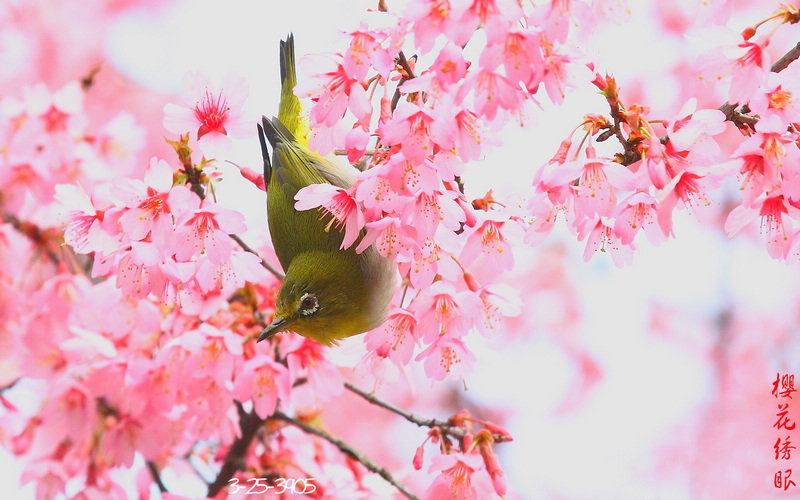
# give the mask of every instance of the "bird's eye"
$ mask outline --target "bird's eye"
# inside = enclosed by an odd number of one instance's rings
[[[319,306],[318,299],[314,294],[309,293],[305,293],[301,296],[300,307],[301,311],[300,311],[302,315],[307,316],[314,314],[318,310]]]

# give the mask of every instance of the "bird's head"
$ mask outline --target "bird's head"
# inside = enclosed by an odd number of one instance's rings
[[[264,340],[282,331],[290,331],[329,346],[337,344],[339,340],[375,328],[383,319],[383,311],[374,311],[368,284],[355,253],[337,250],[327,252],[309,252],[298,255],[292,260],[277,296],[274,319],[264,330],[258,340]]]

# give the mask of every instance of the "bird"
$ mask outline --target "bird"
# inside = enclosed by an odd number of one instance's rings
[[[333,216],[321,209],[299,211],[295,209],[295,196],[299,190],[312,184],[327,183],[346,189],[354,185],[356,169],[324,157],[309,149],[307,139],[309,131],[302,115],[302,102],[293,92],[296,81],[294,38],[291,33],[280,45],[281,97],[278,116],[271,119],[264,116],[258,125],[267,194],[268,227],[275,252],[285,274],[277,295],[274,318],[258,337],[258,343],[280,332],[290,331],[328,346],[336,345],[340,340],[376,328],[386,320],[396,285],[397,266],[394,261],[380,255],[372,244],[359,254],[354,250],[365,234],[362,228],[358,241],[346,249],[341,249],[344,236],[343,227],[332,220]],[[270,157],[267,142],[273,150]]]

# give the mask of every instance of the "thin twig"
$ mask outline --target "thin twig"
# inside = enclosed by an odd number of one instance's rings
[[[365,466],[368,470],[379,475],[393,486],[410,500],[420,500],[412,493],[402,484],[397,481],[387,470],[340,439],[335,437],[320,429],[312,426],[295,418],[293,418],[280,411],[276,411],[272,417],[289,423],[309,434],[312,434],[326,440],[338,448],[341,452]]]
[[[0,387],[0,394],[14,387],[21,379],[21,377],[19,377],[15,379],[4,385]]]
[[[398,55],[396,60],[398,64],[403,69],[406,74],[404,78],[406,80],[410,80],[416,78],[416,76],[407,59],[401,50]]]
[[[346,156],[347,154],[347,150],[339,148],[335,149],[334,148],[333,154],[336,156]],[[363,155],[371,157],[375,155],[375,151],[373,148],[372,150],[368,150],[364,151]]]
[[[102,68],[102,63],[98,63],[92,67],[88,73],[88,74],[81,78],[80,81],[81,87],[84,92],[88,91],[95,83],[95,78]]]
[[[15,214],[3,213],[1,219],[7,222],[18,232],[24,236],[40,249],[54,264],[58,264],[61,260],[58,254],[50,248],[50,242],[54,236],[53,232],[41,228],[37,225],[33,223],[21,220]]]
[[[403,83],[416,77],[416,76],[407,59],[403,52],[401,50],[397,56],[395,61],[398,66],[400,66],[405,74],[402,74],[398,83],[391,101],[391,109],[395,110],[401,97],[401,93],[400,88]]]
[[[276,277],[280,280],[284,279],[285,275],[273,267],[254,250],[250,247],[237,235],[232,234],[228,236],[230,236],[243,250],[252,254],[259,258],[261,265]]]
[[[147,461],[146,463],[152,477],[154,481],[158,487],[161,493],[167,493],[168,490],[162,481],[161,476],[160,478],[160,473],[155,463],[151,461]]]
[[[207,496],[211,498],[215,497],[220,490],[228,484],[230,480],[237,471],[245,469],[245,463],[244,458],[258,430],[262,425],[265,422],[253,412],[248,414],[237,400],[235,403],[239,414],[239,423],[241,431],[241,435],[235,440],[228,451],[221,469],[215,481],[208,486]]]
[[[349,382],[345,381],[344,384],[347,389],[361,397],[370,403],[383,408],[398,415],[420,427],[434,428],[435,427],[440,429],[442,433],[459,439],[463,439],[467,433],[465,429],[449,422],[435,419],[423,419],[412,414],[400,408],[380,399],[373,394],[367,392],[357,387]],[[492,437],[497,441],[507,441],[509,437],[496,433],[491,433]]]
[[[731,104],[727,102],[717,109],[722,112],[725,116],[726,121],[730,121],[734,123],[739,123],[753,126],[758,122],[759,118],[742,112],[736,109],[739,103]]]
[[[783,56],[771,66],[771,71],[776,73],[780,72],[788,67],[792,62],[800,57],[800,42],[799,42]]]
[[[361,389],[346,380],[344,384],[347,389],[363,398],[370,403],[381,407],[388,410],[421,427],[426,427],[430,428],[437,427],[442,428],[446,433],[456,437],[463,438],[465,434],[464,428],[454,426],[447,422],[434,419],[422,419],[400,408],[378,398],[376,396]]]
[[[420,427],[439,428],[444,434],[461,439],[466,436],[466,430],[460,426],[454,425],[448,421],[443,421],[435,419],[422,419],[404,410],[378,398],[374,394],[368,393],[349,382],[345,381],[344,384],[347,389],[361,397],[370,403],[383,408],[398,415]],[[494,440],[500,442],[509,440],[509,436],[496,433],[490,434]]]

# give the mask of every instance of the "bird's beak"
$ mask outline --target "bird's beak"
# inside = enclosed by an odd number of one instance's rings
[[[260,342],[269,338],[273,336],[283,330],[288,323],[288,319],[279,317],[275,317],[271,323],[264,329],[258,338],[256,342]]]

